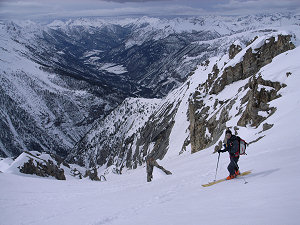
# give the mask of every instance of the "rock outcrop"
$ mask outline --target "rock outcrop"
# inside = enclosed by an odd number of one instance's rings
[[[266,118],[270,116],[276,111],[276,107],[270,107],[268,103],[273,100],[280,97],[280,94],[278,94],[278,91],[286,86],[285,84],[281,84],[278,82],[266,81],[259,75],[257,79],[254,75],[249,81],[249,90],[245,97],[242,99],[242,103],[247,102],[246,108],[242,115],[237,124],[239,126],[243,126],[250,125],[254,127],[258,127]],[[267,129],[267,126],[264,127]]]
[[[278,35],[277,41],[275,37],[268,38],[265,43],[261,47],[257,49],[253,49],[249,47],[243,57],[242,61],[238,63],[233,66],[229,66],[225,68],[221,77],[217,79],[217,80],[214,84],[211,89],[210,94],[217,94],[224,89],[226,85],[230,84],[236,81],[244,79],[254,75],[264,66],[270,63],[275,56],[284,52],[295,48],[295,45],[291,41],[291,35]]]
[[[200,74],[191,75],[191,81],[186,82],[183,86],[175,90],[166,99],[146,101],[142,99],[127,99],[108,116],[93,127],[87,135],[79,142],[74,151],[67,159],[71,162],[77,163],[88,168],[93,168],[98,165],[109,167],[114,165],[121,174],[123,168],[135,169],[145,162],[146,157],[151,156],[157,159],[163,159],[170,147],[170,135],[177,124],[177,119],[189,120],[189,134],[185,132],[188,127],[188,120],[184,127],[184,136],[181,141],[178,153],[182,153],[191,147],[192,153],[219,143],[215,150],[223,147],[220,138],[226,128],[226,124],[232,117],[239,118],[232,127],[237,131],[239,127],[248,125],[257,126],[263,122],[265,117],[258,118],[257,121],[249,119],[262,114],[274,112],[274,109],[267,103],[278,96],[277,91],[284,85],[266,81],[256,76],[260,68],[270,62],[274,56],[295,47],[290,41],[290,36],[281,36],[277,38],[271,38],[263,42],[262,38],[258,39],[242,50],[237,46],[231,47],[231,55],[234,59],[226,64],[223,59],[218,60],[211,58],[211,62],[207,60],[201,66],[201,70],[209,76],[205,82],[192,78]],[[241,80],[245,80],[236,92],[231,98],[227,99],[217,96],[228,85]],[[190,102],[181,103],[183,99],[187,99],[191,92]],[[177,117],[179,107],[184,105],[181,110],[182,116]],[[255,104],[259,98],[259,107]],[[212,68],[209,74],[207,68]],[[244,79],[254,77],[249,81]],[[252,112],[256,110],[256,115]],[[225,60],[229,58],[226,55]],[[265,126],[266,129],[271,126]],[[186,94],[186,98],[182,97]]]
[[[147,156],[150,155],[156,159],[162,159],[168,150],[169,138],[171,132],[174,124],[174,119],[178,106],[174,103],[167,102],[164,104],[158,105],[152,101],[150,104],[137,99],[128,99],[109,116],[88,133],[86,137],[80,142],[73,153],[69,155],[68,162],[77,163],[82,166],[93,168],[98,165],[101,166],[105,165],[108,167],[114,165],[120,174],[123,168],[127,168],[134,169],[143,164]],[[136,105],[138,108],[132,108],[132,105]],[[92,172],[87,172],[89,177]],[[114,123],[112,126],[110,122]]]
[[[28,158],[28,161],[23,163],[23,165],[19,167],[21,173],[28,174],[32,174],[43,177],[50,177],[48,176],[54,177],[59,180],[66,180],[66,178],[64,174],[64,170],[61,168],[59,166],[50,156],[48,160],[47,160],[40,158],[37,156],[29,152],[25,152],[26,156],[24,156]]]
[[[276,107],[272,107],[267,103],[279,97],[278,91],[286,86],[285,84],[264,80],[258,73],[261,68],[271,62],[274,57],[284,52],[295,48],[294,44],[290,42],[291,36],[287,35],[280,35],[277,37],[272,37],[266,40],[259,48],[252,49],[258,43],[251,44],[245,49],[243,57],[237,54],[241,54],[241,49],[233,44],[230,48],[230,58],[237,57],[241,57],[243,60],[233,65],[225,66],[221,70],[215,65],[207,80],[197,88],[194,94],[190,99],[189,106],[190,132],[191,151],[193,153],[213,145],[218,141],[226,128],[226,123],[234,116],[239,118],[235,126],[240,126],[244,127],[249,125],[257,128],[262,122],[276,111]],[[246,79],[247,77],[250,81],[239,88],[238,92],[230,99],[222,100],[218,100],[218,94],[228,85],[234,82]],[[215,148],[215,152],[222,147],[222,143],[219,142]],[[263,129],[270,129],[273,124],[266,124]],[[230,127],[237,129],[239,127]]]
[[[242,50],[242,47],[239,45],[232,44],[229,49],[229,58],[232,59]]]

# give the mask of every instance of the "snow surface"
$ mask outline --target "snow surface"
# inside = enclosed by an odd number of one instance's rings
[[[86,180],[74,180],[61,181],[24,176],[7,173],[0,173],[0,225],[36,224],[51,225],[68,224],[77,225],[101,225],[105,224],[120,225],[131,225],[135,224],[156,225],[209,224],[264,225],[268,224],[277,225],[294,225],[299,224],[300,195],[298,193],[300,186],[300,177],[294,172],[300,169],[299,159],[300,155],[299,131],[300,123],[300,65],[298,61],[300,57],[300,47],[274,57],[272,62],[259,71],[263,79],[284,83],[288,86],[280,90],[281,97],[272,101],[269,105],[277,107],[277,111],[264,122],[275,125],[270,129],[262,133],[262,125],[256,129],[249,127],[240,129],[238,134],[249,142],[261,137],[259,141],[253,143],[247,149],[248,156],[241,156],[239,163],[241,171],[252,170],[251,174],[244,177],[225,182],[209,187],[200,186],[211,181],[215,176],[218,154],[212,154],[214,146],[192,155],[188,154],[175,155],[173,150],[169,149],[170,156],[158,162],[174,174],[168,177],[155,168],[153,175],[155,179],[150,183],[146,182],[146,167],[125,171],[123,175],[118,175],[111,173],[107,175],[107,182],[94,182]],[[176,119],[178,123],[171,135],[170,140],[180,139],[183,132],[181,125],[181,118],[184,129],[187,124],[180,115],[186,111],[182,104]],[[230,99],[236,90],[247,82],[248,79],[231,84],[219,94],[218,99]],[[228,154],[224,153],[220,157],[217,179],[227,177]],[[204,81],[205,77],[199,75],[206,69],[200,66],[190,80],[198,84]],[[227,125],[236,124],[236,118],[232,117]],[[184,89],[179,89],[170,94],[174,95]],[[288,71],[291,75],[287,76]],[[246,185],[244,179],[248,182]]]
[[[60,181],[18,176],[4,173],[0,173],[1,187],[0,224],[28,224],[32,225],[37,224],[70,224],[74,225],[93,224],[97,225],[104,224],[124,225],[141,224],[216,224],[287,224],[291,225],[298,224],[298,210],[300,206],[300,197],[296,194],[299,189],[300,179],[292,171],[299,171],[299,145],[286,144],[278,144],[279,140],[270,135],[265,139],[249,147],[247,156],[241,158],[240,165],[242,171],[251,169],[253,173],[244,178],[249,182],[244,184],[243,178],[221,183],[204,189],[201,185],[214,179],[217,157],[210,149],[191,155],[184,155],[175,160],[165,161],[162,165],[173,172],[173,176],[166,176],[155,170],[153,183],[146,183],[145,167],[130,171],[121,176],[115,175],[110,176],[107,182]],[[223,153],[220,158],[219,169],[217,179],[227,176],[228,155]],[[272,131],[272,133],[281,133],[280,128]]]
[[[101,68],[101,69],[111,73],[118,74],[122,74],[128,72],[126,68],[127,67],[125,67],[122,65],[118,65],[111,63],[105,63]]]
[[[250,175],[205,188],[200,185],[214,180],[216,172],[217,154],[212,154],[214,146],[191,155],[188,146],[185,154],[178,155],[184,141],[188,135],[188,123],[187,118],[188,98],[199,84],[204,82],[215,62],[220,69],[228,59],[228,55],[220,59],[214,58],[208,67],[200,66],[184,85],[171,93],[162,103],[176,99],[180,103],[170,138],[170,146],[165,158],[157,162],[174,174],[168,177],[155,167],[153,174],[155,179],[150,183],[146,183],[146,168],[143,166],[133,170],[124,171],[123,176],[112,173],[106,174],[107,182],[95,182],[87,180],[69,179],[65,181],[20,175],[17,171],[9,171],[14,165],[12,159],[0,159],[0,200],[0,225],[69,225],[101,225],[105,224],[118,225],[180,225],[184,224],[195,225],[201,224],[262,225],[294,225],[299,224],[300,195],[298,193],[300,186],[300,178],[295,172],[299,171],[300,145],[299,141],[300,113],[300,46],[274,58],[272,62],[259,71],[263,79],[284,83],[288,86],[280,90],[281,97],[272,101],[269,106],[278,108],[276,112],[263,122],[275,125],[270,129],[264,132],[261,124],[257,129],[250,127],[240,128],[239,135],[249,142],[262,138],[247,148],[247,156],[241,156],[239,163],[241,171],[252,170]],[[220,100],[234,98],[238,89],[247,83],[248,79],[231,84],[216,96]],[[143,26],[145,21],[166,31],[166,35],[173,32],[177,24],[175,19],[169,31],[165,26],[169,21],[162,23],[155,19],[141,18],[139,26]],[[228,156],[226,152],[220,156],[217,179],[227,177]],[[226,125],[231,127],[237,123],[234,110],[230,113],[231,119]],[[299,35],[300,31],[288,23],[288,33]],[[136,125],[136,131],[140,124],[134,121],[134,114],[124,126]],[[206,21],[198,21],[196,26],[212,27],[218,24],[210,24]],[[75,25],[90,24],[90,21],[67,21]],[[240,60],[241,52],[226,66],[232,65]],[[56,21],[50,27],[62,27],[65,22]],[[51,80],[46,73],[41,80],[47,84]],[[27,67],[24,62],[24,70],[34,70],[35,65],[31,64]],[[185,27],[183,22],[183,26],[177,28],[184,30],[195,29],[189,25]],[[217,31],[221,34],[230,33],[231,28]],[[206,105],[213,104],[214,100],[206,98]],[[269,23],[269,18],[262,18],[264,26]],[[145,26],[143,33],[147,34],[151,26]],[[22,47],[8,43],[6,48]],[[94,52],[88,52],[86,57],[95,57]],[[133,40],[129,45],[138,43],[142,40]],[[251,26],[252,17],[248,17],[248,26]],[[122,25],[130,24],[132,20],[128,19]],[[93,25],[102,26],[101,22],[96,21]],[[160,101],[156,100],[150,104],[158,105]],[[300,44],[299,39],[295,39],[296,47]],[[62,91],[60,87],[55,86],[52,88]],[[138,104],[138,100],[127,100]],[[1,57],[6,53],[0,52]],[[259,38],[255,44],[259,45]],[[291,75],[287,76],[288,71]]]

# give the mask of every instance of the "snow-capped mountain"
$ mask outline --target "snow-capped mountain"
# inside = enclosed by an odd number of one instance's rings
[[[1,108],[0,121],[1,125],[0,152],[1,156],[18,156],[22,151],[29,150],[55,152],[62,156],[66,155],[74,145],[86,132],[95,118],[99,118],[117,105],[119,97],[113,94],[109,96],[104,96],[105,90],[100,89],[98,85],[92,85],[82,80],[78,80],[65,76],[46,71],[41,65],[33,61],[28,55],[32,54],[26,46],[15,39],[9,34],[10,27],[2,23],[0,24],[1,33],[1,50],[0,54],[1,62],[0,72],[1,76]]]
[[[251,31],[258,35],[246,45],[238,46],[239,40],[227,47],[229,52],[221,57],[214,57],[199,66],[184,84],[173,91],[163,99],[150,102],[142,99],[131,99],[126,101],[91,130],[76,147],[76,151],[70,155],[72,161],[88,167],[98,165],[105,167],[115,165],[120,171],[124,168],[136,168],[144,163],[145,159],[150,155],[158,159],[168,158],[186,151],[193,153],[216,144],[216,150],[222,148],[223,133],[228,127],[234,130],[236,134],[242,135],[250,128],[255,133],[249,142],[253,143],[263,138],[265,132],[273,127],[274,123],[268,122],[279,109],[271,104],[272,101],[282,96],[281,92],[288,86],[283,81],[291,74],[295,73],[296,61],[291,61],[291,65],[281,68],[279,78],[264,78],[263,73],[265,69],[276,65],[278,58],[273,65],[273,59],[280,54],[282,60],[285,56],[284,53],[295,48],[293,43],[298,43],[296,33],[284,31]],[[136,101],[142,102],[142,106],[137,106]],[[148,116],[141,117],[141,112]],[[116,122],[112,127],[111,120]],[[150,106],[153,110],[151,114]]]
[[[39,179],[35,176],[14,173],[14,169],[23,165],[19,163],[30,156],[25,152],[17,160],[0,158],[0,198],[1,204],[0,223],[13,225],[26,224],[37,225],[42,224],[51,225],[64,224],[81,225],[108,224],[121,225],[144,224],[170,225],[195,224],[217,224],[297,225],[299,221],[300,196],[297,194],[300,186],[300,181],[295,171],[299,171],[300,146],[299,142],[300,112],[300,69],[299,24],[278,31],[269,30],[250,32],[257,37],[245,45],[237,39],[228,40],[227,53],[210,59],[198,66],[194,73],[189,76],[186,82],[162,99],[127,99],[102,121],[98,121],[84,139],[76,145],[80,151],[77,160],[87,164],[99,158],[93,156],[102,151],[101,146],[109,146],[109,139],[105,139],[100,136],[113,134],[114,141],[118,141],[118,137],[125,142],[119,142],[120,147],[110,154],[111,161],[121,169],[123,175],[112,173],[106,174],[107,182],[82,181],[68,176],[65,181],[56,181],[52,179]],[[251,174],[207,187],[200,185],[228,176],[227,168],[229,161],[228,154],[213,154],[223,139],[226,126],[250,143],[246,156],[241,156],[238,163],[241,172],[251,170]],[[173,173],[170,177],[154,167],[152,183],[146,182],[146,167],[137,163],[136,170],[125,170],[128,165],[134,167],[135,162],[125,160],[124,156],[130,159],[129,148],[141,150],[134,153],[141,160],[151,152],[158,158],[165,154],[162,160],[157,161]],[[51,158],[46,153],[32,152],[35,161],[43,163]],[[101,174],[109,170],[104,166],[96,169]],[[109,118],[117,120],[116,127]],[[79,146],[87,146],[87,151]],[[167,151],[163,151],[163,146],[167,146]]]
[[[2,127],[0,143],[1,156],[17,155],[24,150],[31,150],[55,152],[62,156],[67,155],[75,145],[75,151],[81,151],[88,136],[84,134],[92,128],[91,133],[100,123],[105,127],[110,127],[107,122],[99,121],[92,125],[93,121],[105,117],[104,121],[113,121],[117,118],[125,118],[116,121],[115,130],[109,129],[104,132],[100,129],[99,133],[115,137],[103,142],[107,147],[104,154],[98,142],[94,142],[99,153],[80,153],[76,161],[73,152],[69,158],[85,165],[104,164],[109,161],[121,167],[125,165],[123,156],[128,157],[127,166],[134,168],[142,162],[153,146],[155,137],[163,142],[158,145],[154,145],[154,149],[160,148],[159,159],[166,154],[169,144],[168,135],[173,132],[172,126],[167,126],[175,117],[181,101],[186,101],[193,89],[184,94],[188,83],[180,86],[193,72],[197,66],[214,56],[221,56],[227,53],[229,46],[235,41],[243,48],[256,36],[267,35],[286,26],[291,30],[300,22],[298,16],[287,14],[273,14],[242,17],[226,17],[212,16],[192,18],[159,19],[146,17],[131,19],[79,19],[64,21],[55,21],[45,25],[27,21],[17,22],[1,21],[1,120]],[[140,140],[139,146],[143,146],[143,153],[139,150],[136,154],[121,150],[113,146],[124,145],[123,141],[117,141],[125,134],[131,134],[134,141]],[[140,109],[135,107],[127,114],[125,110],[105,116],[127,97],[164,97],[163,101],[154,100],[150,104],[148,100],[127,100],[115,110],[119,110],[128,103],[139,105]],[[132,127],[138,127],[142,136],[138,140],[135,130],[130,131],[127,124],[134,115],[141,119],[136,120]],[[188,147],[188,138],[184,135],[178,139],[183,139]],[[86,158],[93,159],[86,164]],[[143,120],[139,112],[144,112]],[[172,89],[174,93],[168,95]],[[83,158],[84,154],[90,155]],[[133,141],[127,141],[128,145]]]

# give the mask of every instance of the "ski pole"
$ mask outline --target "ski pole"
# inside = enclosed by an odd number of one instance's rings
[[[216,181],[217,171],[219,162],[220,154],[220,152],[218,156],[218,157],[216,170],[215,179],[214,181]]]
[[[237,169],[238,168],[239,170],[239,168],[236,162],[232,159],[231,159],[234,163]],[[243,184],[247,184],[248,183],[244,177],[242,176],[241,176],[245,183]]]

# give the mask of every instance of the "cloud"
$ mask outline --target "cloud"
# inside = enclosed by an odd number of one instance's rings
[[[183,0],[99,0],[43,0],[0,0],[0,19],[37,19],[46,18],[51,19],[71,17],[104,16],[119,16],[140,15],[157,16],[180,15],[192,15],[215,14],[238,14],[240,15],[258,13],[264,11],[273,11],[299,9],[300,7],[300,1],[298,0],[275,1],[271,0]]]
[[[113,2],[124,3],[133,2],[138,3],[151,2],[155,2],[170,1],[177,1],[175,0],[104,0],[102,1]]]
[[[186,3],[182,3],[182,1],[174,0],[150,0],[152,1],[145,0],[141,1],[135,0],[87,0],[83,1],[77,0],[46,0],[41,2],[36,0],[26,1],[15,1],[13,0],[9,2],[3,1],[0,10],[0,18],[12,18],[37,19],[43,17],[73,17],[96,16],[111,16],[144,15],[153,15],[157,16],[166,15],[198,15],[206,10],[200,7],[194,7]]]
[[[288,10],[295,10],[300,8],[300,1],[298,0],[287,0],[283,1],[265,0],[229,0],[228,2],[214,5],[214,8],[219,11],[230,12],[259,12],[263,11],[267,12]]]

